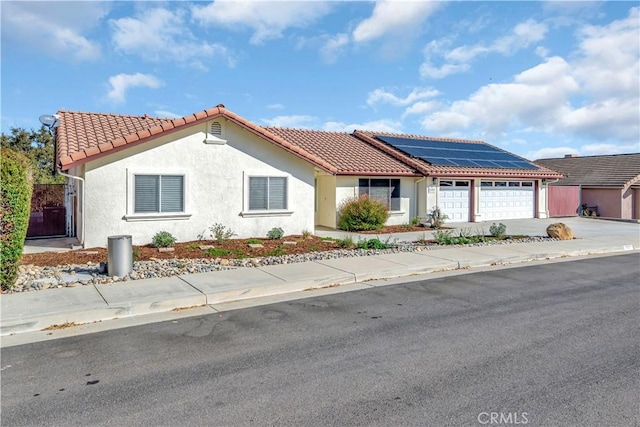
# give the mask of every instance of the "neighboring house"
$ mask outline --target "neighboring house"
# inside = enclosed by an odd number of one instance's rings
[[[549,185],[549,210],[552,216],[575,216],[580,212],[580,208],[584,203],[591,210],[596,211],[600,217],[627,219],[640,219],[640,153],[628,154],[592,156],[581,157],[568,155],[563,158],[542,159],[534,161],[536,164],[559,171],[565,175],[565,179]]]
[[[490,221],[511,218],[547,217],[545,181],[559,179],[562,175],[479,141],[454,140],[356,131],[352,133],[261,127],[220,106],[178,119],[160,119],[151,117],[60,111],[56,137],[57,167],[67,178],[71,191],[67,191],[68,235],[78,237],[86,247],[105,246],[109,235],[131,234],[135,244],[146,244],[157,231],[169,231],[180,241],[194,240],[216,222],[233,229],[239,237],[261,237],[274,227],[282,227],[287,234],[298,234],[317,226],[336,227],[336,212],[342,202],[364,193],[385,202],[390,208],[389,225],[408,223],[413,216],[424,217],[438,204],[453,221]],[[435,144],[438,150],[426,149],[427,156],[405,147],[407,141],[418,145]],[[469,162],[469,156],[479,157]]]

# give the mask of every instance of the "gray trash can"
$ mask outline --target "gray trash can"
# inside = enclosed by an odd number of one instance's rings
[[[133,261],[132,244],[132,236],[129,235],[108,236],[108,261],[107,265],[108,275],[122,277],[132,272]]]

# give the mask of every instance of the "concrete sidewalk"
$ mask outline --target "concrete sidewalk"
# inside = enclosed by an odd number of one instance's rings
[[[598,254],[616,253],[640,250],[640,224],[597,221],[586,219],[572,218],[563,221],[571,227],[578,239],[569,241],[556,241],[469,247],[446,248],[417,252],[407,252],[361,257],[355,257],[253,268],[243,268],[157,279],[140,280],[110,284],[46,290],[1,295],[0,335],[6,335],[41,330],[50,326],[68,323],[84,323],[167,312],[182,308],[204,306],[261,297],[354,284],[372,280],[402,277],[451,270]],[[519,224],[513,221],[507,226],[510,234],[539,235],[552,220],[527,220]],[[349,285],[349,290],[358,289]]]

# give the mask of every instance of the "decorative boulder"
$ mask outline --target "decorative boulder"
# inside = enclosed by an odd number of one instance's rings
[[[549,237],[553,238],[557,238],[561,240],[570,240],[574,239],[574,235],[572,231],[566,224],[562,223],[554,223],[547,227],[546,231]]]

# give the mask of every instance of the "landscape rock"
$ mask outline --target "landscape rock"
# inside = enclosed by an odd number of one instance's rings
[[[571,229],[566,224],[562,223],[555,223],[548,226],[546,230],[548,236],[552,238],[556,238],[562,240],[570,240],[574,239],[574,235]]]

